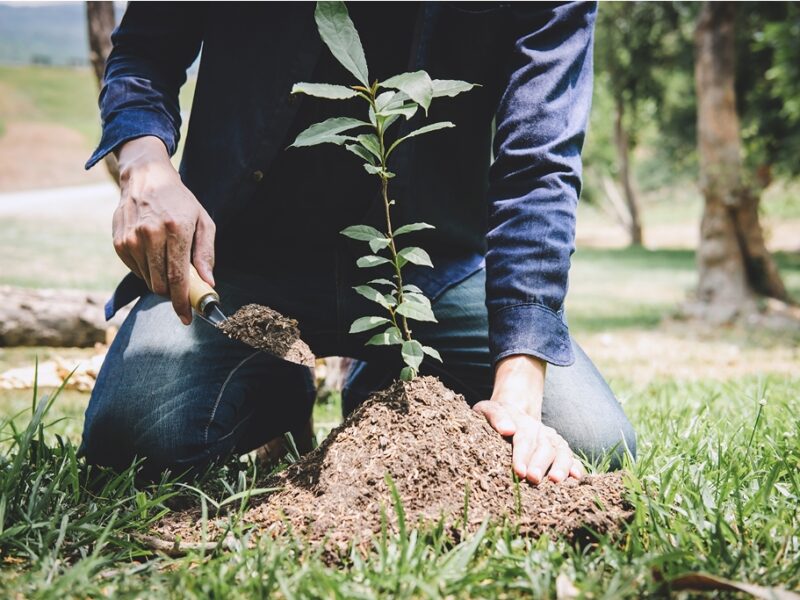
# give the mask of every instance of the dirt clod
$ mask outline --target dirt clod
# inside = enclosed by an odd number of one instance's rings
[[[592,533],[614,533],[632,516],[620,473],[591,476],[558,484],[546,482],[538,486],[513,481],[510,469],[512,447],[458,396],[434,378],[426,377],[409,382],[398,382],[368,399],[315,450],[275,477],[268,485],[282,488],[248,510],[242,519],[258,532],[275,535],[290,529],[313,542],[324,542],[330,552],[346,551],[350,543],[367,544],[370,536],[380,532],[384,516],[395,531],[398,521],[391,485],[395,486],[408,524],[437,523],[441,517],[450,531],[475,531],[485,519],[495,521],[506,519],[518,525],[522,535],[559,534],[576,541],[591,537]],[[199,537],[197,514],[173,513],[158,527],[157,535],[167,540],[179,539],[190,541]],[[227,518],[209,523],[209,533],[223,533]]]
[[[242,307],[222,323],[218,327],[230,337],[289,361],[304,365],[313,368],[315,364],[315,357],[306,343],[301,339],[297,321],[286,317],[271,308],[256,304],[249,304]]]

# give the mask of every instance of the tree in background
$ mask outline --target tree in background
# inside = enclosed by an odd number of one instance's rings
[[[631,245],[643,245],[643,232],[640,205],[635,192],[631,168],[631,154],[636,144],[639,112],[646,101],[659,103],[664,94],[664,78],[658,74],[670,64],[670,40],[677,25],[678,15],[672,3],[660,2],[649,3],[603,2],[598,10],[595,56],[598,74],[598,84],[608,86],[613,103],[614,122],[613,139],[615,154],[614,167],[618,188],[607,176],[603,178],[603,188],[619,220],[628,229]]]
[[[797,118],[793,104],[782,110],[783,96],[774,92],[769,78],[784,78],[798,67],[790,58],[778,56],[765,37],[766,25],[779,15],[763,5],[746,12],[740,24],[745,26],[737,39],[736,6],[732,3],[705,2],[701,10],[695,33],[695,77],[697,109],[697,143],[700,172],[699,182],[705,201],[700,241],[697,253],[699,276],[696,301],[689,308],[690,314],[713,323],[727,323],[756,312],[758,296],[772,297],[787,302],[791,301],[773,259],[766,247],[759,217],[759,204],[762,190],[772,179],[773,168],[778,165],[789,174],[797,174],[796,154],[789,164],[783,154],[788,144],[795,142],[800,134],[786,122]],[[737,79],[737,44],[740,50],[739,65],[746,68],[746,76]],[[773,26],[770,35],[777,37],[784,35],[784,26]],[[747,133],[743,147],[742,122]],[[797,85],[795,80],[784,85]]]
[[[103,83],[106,60],[112,48],[111,34],[116,24],[114,2],[108,1],[86,1],[86,11],[88,28],[89,56],[100,89]],[[112,152],[103,159],[109,173],[116,183],[119,184],[119,172],[117,160]]]

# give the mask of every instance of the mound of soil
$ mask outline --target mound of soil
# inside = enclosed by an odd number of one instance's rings
[[[315,450],[286,469],[267,485],[281,488],[245,512],[244,523],[263,533],[274,535],[290,530],[313,542],[324,542],[329,552],[347,551],[351,542],[366,544],[372,535],[380,532],[385,517],[390,529],[397,530],[397,511],[388,479],[393,483],[409,524],[435,523],[441,519],[452,532],[476,530],[484,520],[510,520],[526,535],[559,534],[575,541],[593,537],[593,533],[614,533],[632,516],[620,473],[591,476],[558,484],[545,482],[538,486],[514,482],[511,473],[511,444],[497,433],[457,395],[434,378],[426,377],[409,382],[397,382],[364,403]],[[199,540],[199,525],[196,512],[171,514],[156,530],[162,540]],[[220,535],[229,520],[223,517],[209,523],[210,540]]]
[[[304,365],[313,368],[315,364],[315,357],[306,343],[301,339],[297,321],[287,317],[268,307],[256,304],[249,304],[242,307],[222,323],[218,327],[230,337],[289,361]]]

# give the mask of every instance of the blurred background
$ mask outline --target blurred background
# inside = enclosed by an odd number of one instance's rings
[[[800,315],[794,301],[800,298],[800,30],[800,6],[796,3],[736,3],[602,2],[598,14],[595,55],[596,81],[591,124],[585,147],[585,172],[568,306],[571,330],[606,374],[623,403],[674,386],[797,376],[800,371]],[[62,413],[81,416],[109,337],[100,306],[125,271],[111,245],[111,215],[119,198],[111,164],[85,172],[82,166],[99,137],[98,70],[109,47],[108,35],[124,11],[124,3],[67,3],[1,2],[0,7],[0,294],[0,413],[13,414],[30,401],[20,390],[31,386],[38,357],[40,385],[55,386],[77,366]],[[336,419],[337,364],[333,361],[319,367],[322,384],[320,427]],[[180,100],[188,117],[194,86],[194,68]],[[80,417],[64,427],[65,436],[79,436]]]

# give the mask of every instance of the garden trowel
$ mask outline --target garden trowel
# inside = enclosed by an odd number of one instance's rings
[[[192,308],[203,319],[222,332],[255,348],[280,359],[311,368],[315,367],[315,358],[309,347],[300,337],[296,321],[289,319],[266,307],[251,305],[244,307],[230,320],[222,310],[220,303],[220,297],[216,290],[200,277],[194,266],[190,265],[189,282],[189,297]],[[243,331],[237,334],[234,330],[238,327],[237,317],[242,311],[249,308],[260,317],[246,323]]]

